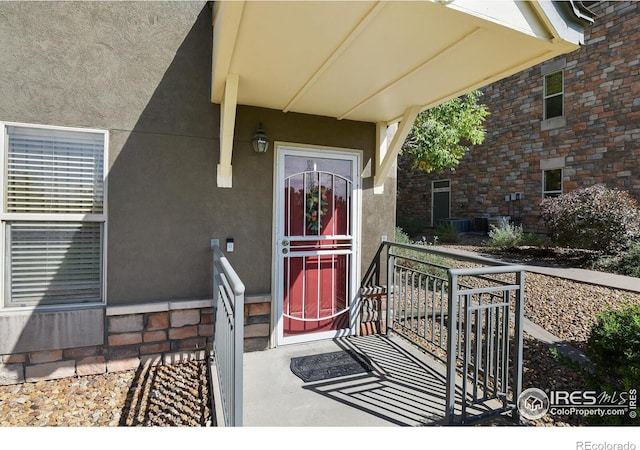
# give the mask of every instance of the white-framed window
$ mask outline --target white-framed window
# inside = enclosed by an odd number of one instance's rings
[[[2,231],[2,289],[5,307],[63,305],[104,302],[105,243],[107,218],[105,161],[107,160],[108,132],[104,130],[0,122],[1,166],[3,171],[0,216]]]
[[[564,116],[564,90],[563,71],[560,70],[555,72],[544,75],[544,120],[556,117]]]
[[[557,197],[563,193],[563,168],[554,168],[550,169],[543,170],[543,180],[542,195],[543,199],[549,197]]]

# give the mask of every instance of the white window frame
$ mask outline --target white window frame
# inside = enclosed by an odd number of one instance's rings
[[[550,72],[543,75],[543,120],[551,120],[556,118],[565,116],[564,85],[564,70],[560,69],[555,71]],[[550,95],[546,94],[547,77],[557,74],[557,73],[561,73],[561,88],[560,92]],[[553,98],[560,96],[562,101],[561,102],[562,112],[559,116],[547,117],[547,99]]]
[[[58,126],[4,121],[0,121],[0,165],[2,176],[0,188],[0,292],[2,298],[0,302],[0,310],[47,309],[70,309],[83,308],[94,305],[105,305],[107,284],[106,279],[107,258],[108,214],[108,163],[109,131],[102,129]],[[103,206],[101,214],[79,214],[57,213],[45,214],[11,213],[5,212],[7,189],[6,181],[8,176],[7,170],[8,138],[8,127],[17,127],[44,130],[102,134],[104,138],[103,163]],[[10,299],[6,297],[8,262],[7,234],[8,222],[77,222],[98,223],[102,224],[101,272],[100,301],[96,302],[79,302],[38,305],[31,304],[21,305],[11,304]]]
[[[566,160],[565,156],[561,156],[548,159],[540,160],[540,168],[542,172],[541,183],[541,197],[542,199],[546,198],[549,194],[562,194],[564,187],[564,169],[566,165]],[[560,184],[560,190],[551,190],[549,191],[545,190],[545,172],[549,171],[552,170],[561,170]]]
[[[549,168],[543,169],[542,178],[542,199],[548,198],[549,196],[557,194],[558,195],[563,195],[563,187],[564,167],[556,167],[554,168]],[[556,170],[560,170],[560,190],[545,190],[545,184],[546,172],[553,171]]]

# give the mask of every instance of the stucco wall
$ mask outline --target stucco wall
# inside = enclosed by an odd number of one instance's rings
[[[484,214],[513,216],[521,220],[528,231],[545,231],[540,217],[539,204],[542,198],[542,169],[546,161],[564,157],[565,165],[563,176],[564,192],[601,183],[610,187],[628,191],[640,200],[640,47],[640,2],[600,2],[592,7],[597,16],[593,25],[586,27],[585,44],[581,49],[532,68],[486,87],[481,101],[489,106],[491,114],[486,121],[487,135],[483,145],[472,147],[456,170],[437,175],[421,173],[411,169],[409,163],[400,164],[398,183],[398,218],[419,220],[428,226],[431,215],[431,180],[451,178],[451,216],[471,218]],[[565,115],[561,120],[543,121],[543,75],[546,67],[564,68]],[[525,197],[520,201],[506,202],[503,196],[521,191]]]
[[[271,140],[351,148],[363,150],[363,271],[367,267],[383,235],[393,236],[395,217],[395,174],[387,182],[384,195],[373,195],[372,172],[375,138],[375,125],[240,106],[237,113],[233,161],[233,189],[216,188],[215,170],[219,157],[219,107],[210,103],[211,57],[211,11],[205,2],[53,2],[44,4],[28,2],[0,2],[0,120],[64,126],[102,128],[110,131],[108,189],[107,301],[109,305],[211,297],[211,265],[210,238],[234,238],[236,251],[228,256],[246,285],[248,294],[271,293],[273,166],[273,146],[267,154],[257,155],[251,150],[250,139],[260,121]]]

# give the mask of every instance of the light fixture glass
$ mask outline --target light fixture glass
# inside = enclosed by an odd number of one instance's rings
[[[264,153],[268,150],[269,143],[268,139],[262,127],[262,125],[260,122],[258,129],[254,134],[252,139],[252,143],[255,153]]]

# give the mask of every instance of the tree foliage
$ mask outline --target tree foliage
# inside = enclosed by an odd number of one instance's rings
[[[426,172],[440,172],[448,168],[455,168],[468,149],[468,145],[478,145],[484,141],[485,135],[484,121],[489,114],[489,110],[487,106],[478,102],[483,92],[476,90],[422,112],[418,115],[411,130],[402,147],[402,152],[409,155],[413,161],[413,167]]]

